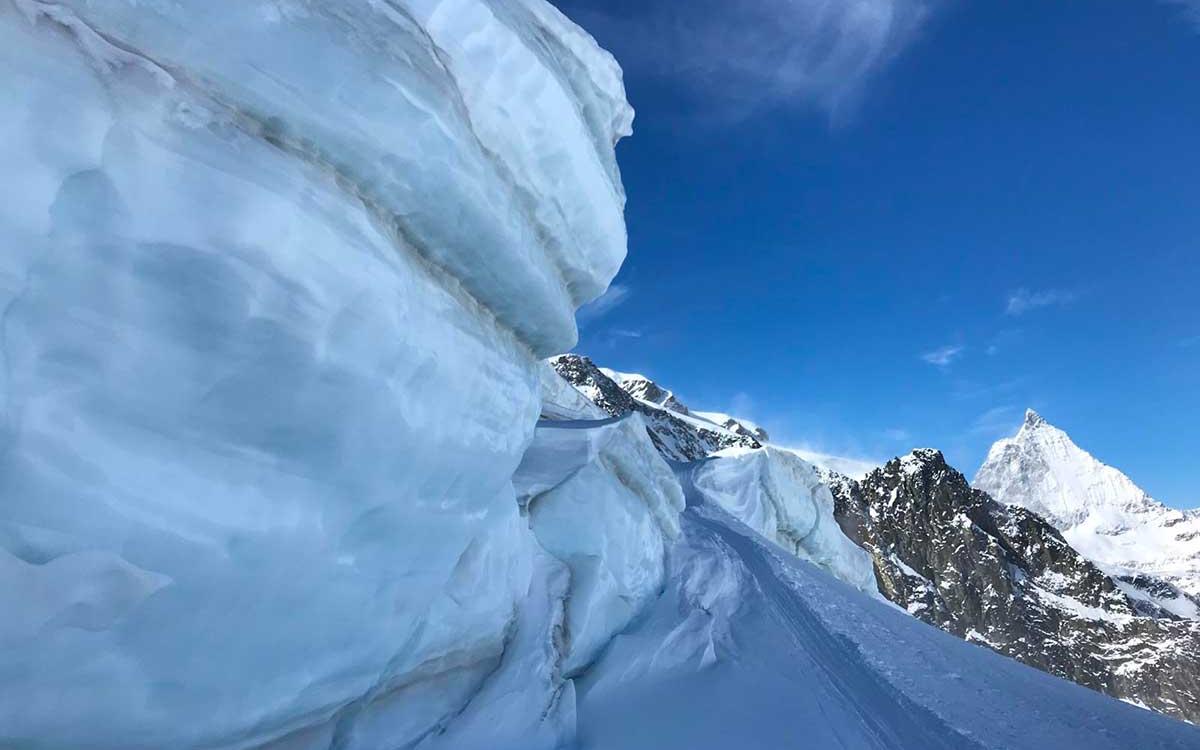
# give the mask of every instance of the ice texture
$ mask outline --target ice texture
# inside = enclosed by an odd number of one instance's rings
[[[833,516],[834,502],[831,492],[814,467],[791,452],[769,446],[760,449],[728,448],[699,463],[691,470],[690,480],[699,496],[719,506],[760,534],[798,556],[814,563],[836,577],[864,592],[876,592],[876,583],[870,556],[845,536]]]
[[[3,0],[0,4],[0,71],[5,105],[0,120],[0,233],[6,249],[0,256],[0,498],[0,745],[36,748],[397,747],[440,734],[498,668],[515,669],[505,650],[523,621],[548,621],[552,607],[524,611],[532,592],[560,586],[520,511],[511,482],[540,412],[538,359],[574,343],[573,308],[604,291],[624,256],[623,196],[612,150],[631,118],[614,61],[550,6],[534,0],[376,3],[284,0],[197,2]]]
[[[650,441],[640,416],[632,413],[622,417],[593,421],[545,421],[540,423],[533,442],[514,480],[529,514],[531,526],[541,547],[568,566],[571,577],[570,599],[566,602],[566,645],[562,671],[572,675],[592,661],[602,647],[664,587],[665,546],[680,533],[678,517],[684,506],[682,489],[671,470]]]

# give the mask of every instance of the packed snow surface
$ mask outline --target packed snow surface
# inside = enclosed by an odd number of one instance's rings
[[[727,750],[731,748],[911,748],[1111,750],[1200,747],[1200,730],[1034,670],[924,624],[892,606],[868,596],[777,547],[720,508],[692,493],[682,520],[682,535],[668,552],[667,590],[645,617],[618,638],[577,685],[580,748]]]
[[[1192,596],[1200,596],[1200,514],[1168,508],[1152,498],[1117,469],[1104,464],[1076,445],[1066,433],[1030,410],[1017,435],[994,443],[973,484],[1002,502],[1025,507],[1044,517],[1059,529],[1071,546],[1116,577],[1145,574],[1167,581]],[[1156,598],[1155,602],[1186,617],[1196,615],[1195,603],[1182,597]]]

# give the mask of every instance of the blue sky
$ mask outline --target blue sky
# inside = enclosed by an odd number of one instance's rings
[[[995,438],[1014,432],[1026,407],[1034,407],[1097,457],[1122,469],[1154,496],[1177,507],[1200,505],[1200,7],[1200,3],[1102,0],[1041,2],[880,0],[835,4],[806,0],[554,0],[618,56],[637,115],[635,134],[618,148],[628,198],[629,257],[609,296],[582,312],[580,350],[604,365],[654,376],[696,407],[732,411],[761,421],[778,441],[843,455],[882,459],[918,446],[937,446],[970,477]]]

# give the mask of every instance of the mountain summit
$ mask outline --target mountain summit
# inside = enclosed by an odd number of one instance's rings
[[[1069,435],[1030,409],[1016,435],[994,443],[973,484],[1002,502],[1030,509],[1057,527],[1072,546],[1122,581],[1151,576],[1194,596],[1200,595],[1200,515],[1170,508],[1152,498],[1122,472],[1098,460],[1073,442]],[[1170,591],[1159,586],[1158,603],[1187,616],[1196,615],[1195,604],[1170,596]]]

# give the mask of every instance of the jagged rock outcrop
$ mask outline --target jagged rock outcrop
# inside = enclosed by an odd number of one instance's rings
[[[613,380],[626,392],[638,400],[652,404],[673,412],[686,415],[690,413],[688,407],[678,400],[673,392],[661,387],[654,381],[641,374],[633,373],[623,373],[602,367],[602,372]]]
[[[652,441],[666,458],[676,461],[691,461],[700,459],[725,448],[736,447],[759,448],[762,444],[750,435],[733,432],[687,413],[687,409],[669,393],[641,376],[624,381],[638,394],[662,397],[662,403],[653,402],[632,394],[588,358],[574,354],[564,354],[551,358],[550,363],[556,372],[608,414],[619,417],[633,410],[642,414]]]
[[[961,474],[947,465],[940,451],[920,450],[877,469],[860,482],[836,476],[831,482],[837,519],[846,535],[872,554],[879,590],[889,599],[925,622],[1038,668],[1114,696],[1180,718],[1200,721],[1200,624],[1132,600],[1113,579],[1071,547],[1050,523],[1027,509],[1006,506],[970,486]]]

